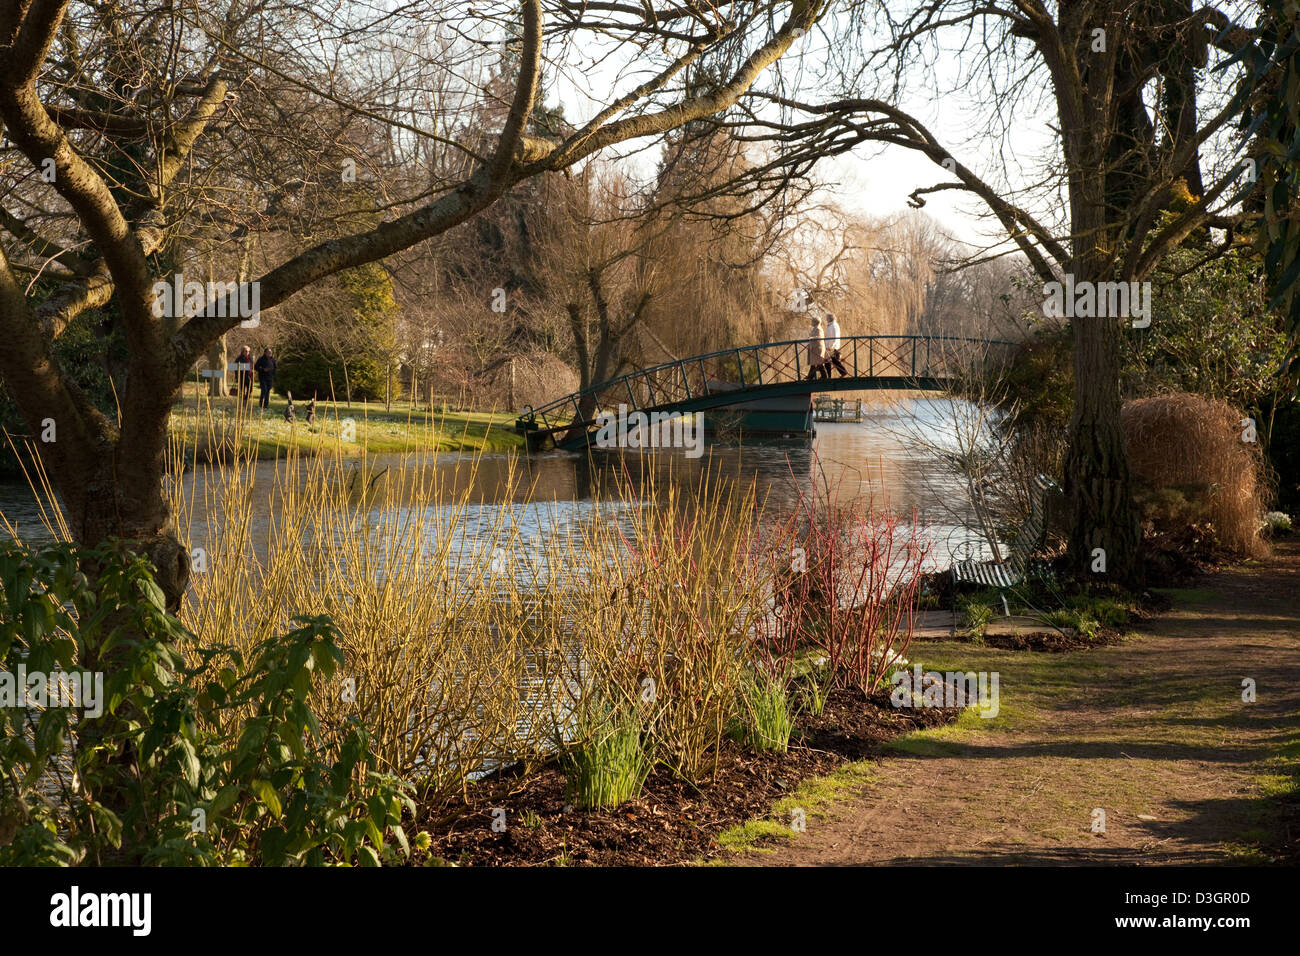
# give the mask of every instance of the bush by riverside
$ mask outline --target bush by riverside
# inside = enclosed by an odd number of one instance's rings
[[[122,862],[195,865],[348,863],[375,864],[410,852],[401,821],[415,812],[409,784],[375,769],[366,728],[350,720],[337,755],[326,754],[310,702],[312,691],[331,681],[343,660],[332,623],[321,617],[299,619],[288,633],[260,642],[247,657],[231,646],[201,645],[166,609],[147,562],[119,541],[94,551],[63,544],[32,551],[13,543],[0,543],[0,578],[6,586],[0,612],[0,661],[10,670],[20,661],[37,668],[101,668],[107,673],[108,707],[96,717],[68,707],[0,708],[0,775],[18,785],[0,790],[0,866]],[[197,657],[194,666],[184,664],[185,650]],[[94,568],[93,584],[81,568]]]
[[[151,742],[145,781],[166,799],[129,803],[107,844],[61,817],[91,814],[62,777],[67,807],[45,832],[75,834],[48,858],[101,860],[118,845],[151,862],[250,863],[378,862],[405,859],[405,826],[441,817],[454,800],[474,800],[473,778],[485,768],[516,762],[526,772],[558,757],[583,805],[608,806],[636,796],[655,764],[697,783],[714,774],[729,731],[740,724],[746,746],[781,750],[792,733],[791,677],[810,648],[833,650],[838,661],[820,670],[818,698],[831,688],[877,683],[910,635],[906,591],[842,589],[834,608],[807,608],[806,622],[836,622],[783,632],[789,648],[769,641],[776,620],[791,608],[791,570],[772,556],[790,553],[789,524],[762,522],[751,488],[707,480],[689,495],[677,481],[644,480],[572,519],[562,532],[529,541],[513,520],[530,497],[512,484],[503,497],[523,505],[476,510],[463,475],[447,476],[413,455],[363,500],[347,493],[348,460],[290,453],[278,461],[269,494],[272,519],[258,530],[254,519],[266,496],[244,456],[201,481],[167,483],[180,535],[203,543],[206,571],[195,575],[177,621],[155,606],[145,625],[163,629],[158,654],[167,689],[165,715],[142,688],[119,686],[128,707],[146,710],[162,743]],[[907,527],[883,520],[871,523],[879,562]],[[47,747],[21,767],[24,776],[43,762],[59,769],[59,747]],[[142,565],[133,565],[137,591],[153,588]]]
[[[184,526],[218,528],[208,548],[209,573],[194,582],[182,614],[196,631],[239,644],[272,635],[298,607],[321,608],[333,616],[356,683],[355,709],[370,729],[379,766],[418,784],[427,813],[466,791],[466,779],[482,767],[520,761],[526,770],[563,751],[570,769],[632,748],[591,746],[606,709],[620,718],[636,713],[645,754],[695,782],[711,776],[729,728],[753,717],[745,687],[757,676],[788,695],[794,656],[824,640],[826,631],[781,628],[787,648],[770,641],[790,603],[791,568],[772,557],[790,552],[791,522],[763,522],[752,489],[704,477],[690,495],[680,481],[651,474],[634,483],[617,481],[609,502],[580,511],[545,538],[533,534],[541,507],[509,476],[500,497],[516,505],[481,511],[471,502],[472,475],[447,475],[416,455],[394,465],[373,500],[357,501],[342,492],[347,464],[333,458],[288,456],[278,465],[271,497],[277,517],[264,540],[253,541],[252,469],[229,468],[196,513],[178,498]],[[865,527],[875,556],[876,590],[843,591],[831,630],[837,661],[827,678],[844,687],[886,667],[879,656],[860,659],[858,650],[894,652],[911,635],[906,595],[885,588],[887,556],[908,553],[901,541],[916,530],[891,519],[872,520],[851,535],[841,533],[867,515],[841,509],[837,548],[862,547]],[[327,736],[344,709],[336,695],[317,701]],[[872,611],[862,605],[888,596],[888,606]],[[835,571],[814,563],[822,579]],[[834,568],[854,565],[844,556]]]

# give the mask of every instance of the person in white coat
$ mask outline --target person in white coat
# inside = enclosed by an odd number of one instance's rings
[[[831,377],[830,370],[831,365],[838,369],[842,377],[848,377],[848,372],[840,357],[841,333],[840,326],[834,314],[828,312],[825,336],[824,357],[824,371],[827,378]]]
[[[813,381],[819,374],[828,379],[830,374],[826,371],[824,363],[825,357],[824,351],[823,330],[820,319],[814,316],[809,338],[807,342],[807,359],[809,371],[806,381]]]

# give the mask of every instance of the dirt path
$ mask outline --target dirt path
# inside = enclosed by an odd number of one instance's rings
[[[1001,717],[903,741],[903,750],[878,764],[869,783],[820,818],[808,816],[807,831],[766,854],[745,856],[745,863],[782,865],[927,864],[1198,864],[1263,862],[1274,855],[1257,847],[1296,846],[1295,826],[1264,795],[1300,757],[1300,543],[1286,542],[1274,557],[1253,567],[1215,573],[1194,591],[1175,594],[1175,607],[1122,645],[1066,654],[1008,652],[952,643],[914,644],[912,658],[931,668],[999,671]],[[1242,702],[1242,678],[1256,680],[1257,702]],[[1105,833],[1092,832],[1094,810],[1105,810]]]

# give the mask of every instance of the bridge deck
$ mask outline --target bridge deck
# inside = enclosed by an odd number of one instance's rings
[[[581,448],[590,441],[598,414],[625,406],[627,411],[687,413],[770,398],[819,392],[876,389],[941,389],[978,369],[991,359],[1006,357],[1015,343],[975,338],[912,336],[852,336],[841,339],[840,358],[848,373],[847,377],[832,369],[832,378],[808,380],[807,339],[799,339],[727,349],[642,369],[567,395],[538,409],[524,409],[515,426],[529,437],[530,446],[549,435],[558,448]]]

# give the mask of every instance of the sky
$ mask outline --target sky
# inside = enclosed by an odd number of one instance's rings
[[[942,57],[933,75],[911,77],[914,94],[899,104],[928,127],[965,166],[998,179],[1005,172],[1021,185],[1028,179],[1015,168],[1008,151],[1033,164],[1051,158],[1055,148],[1047,114],[1024,112],[1014,118],[1007,145],[990,140],[987,123],[971,98],[951,89],[960,86],[957,57]],[[907,198],[916,189],[955,179],[918,152],[893,146],[865,145],[846,155],[821,160],[814,175],[831,185],[830,195],[846,209],[879,218],[912,211]],[[925,196],[924,212],[955,240],[980,247],[1007,244],[997,220],[987,219],[987,207],[970,193],[950,191]],[[607,62],[594,72],[589,69],[548,78],[547,102],[560,105],[571,122],[584,123],[608,102],[608,89],[626,90],[634,81],[618,77],[615,66]],[[636,175],[646,177],[654,169],[657,151],[642,152],[630,161]],[[813,90],[802,96],[811,101],[818,95]],[[1040,217],[1047,211],[1032,209]]]
[[[900,107],[923,123],[963,164],[1050,229],[1062,233],[1066,227],[1064,184],[1055,173],[1059,166],[1055,105],[1043,69],[1030,73],[1012,106],[1002,128],[983,101],[992,89],[974,52],[940,48],[932,52],[929,64],[906,72]],[[814,175],[832,185],[830,195],[845,209],[880,218],[911,211],[907,198],[916,189],[956,180],[919,151],[867,144],[846,155],[820,161]],[[548,80],[548,102],[562,106],[570,121],[582,124],[613,99],[612,90],[622,94],[647,77],[645,73],[620,76],[617,56],[606,56],[598,44],[586,39],[582,49],[571,51],[572,71],[562,69]],[[954,190],[926,195],[923,212],[953,239],[983,249],[1007,250],[1012,245],[981,199],[968,192]],[[810,65],[791,69],[805,78],[816,74],[819,59],[829,56],[827,36],[817,30],[800,40]],[[655,167],[658,152],[641,148],[630,161],[638,178],[647,179]],[[826,98],[815,89],[804,89],[795,94],[806,102]],[[1203,113],[1218,109],[1208,91],[1200,101]],[[1149,105],[1155,101],[1158,92],[1153,82],[1143,93]],[[859,95],[888,97],[868,86],[856,91]],[[1028,61],[1007,59],[1003,62],[1020,71]],[[1207,174],[1211,172],[1210,150],[1201,150]],[[865,46],[881,45],[869,36],[860,38]],[[950,42],[967,42],[966,34],[958,32]],[[1229,12],[1244,16],[1237,6],[1229,0]]]

